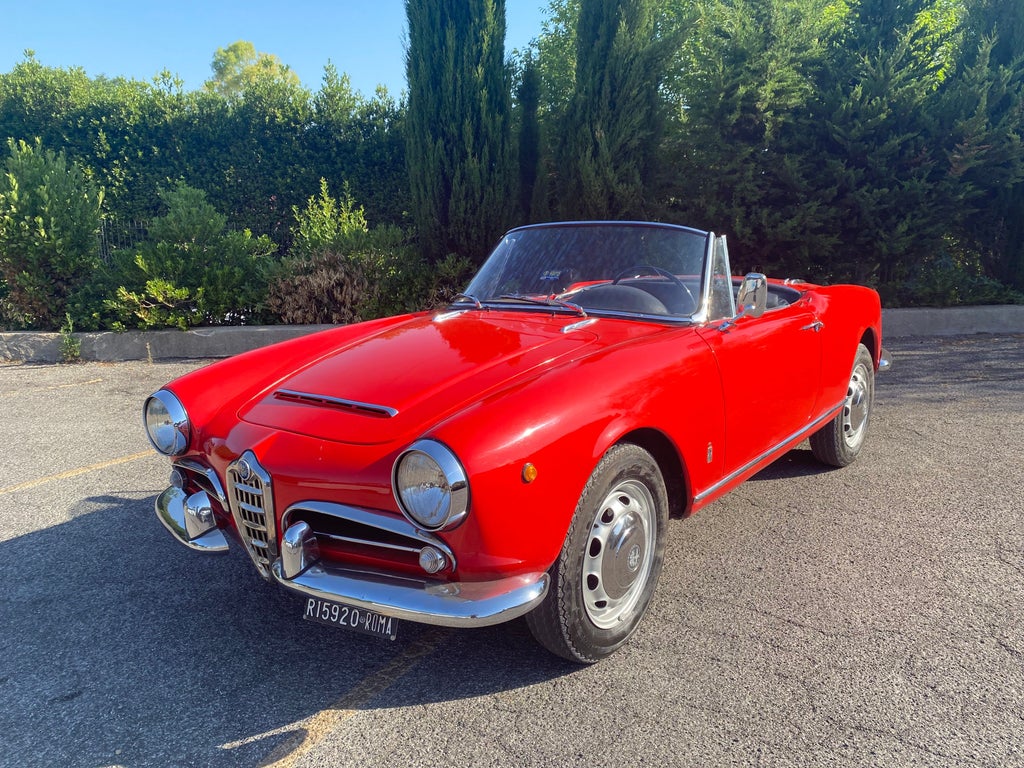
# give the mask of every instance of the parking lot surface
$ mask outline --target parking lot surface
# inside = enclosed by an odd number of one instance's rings
[[[654,603],[633,641],[598,666],[578,667],[553,658],[534,644],[522,620],[483,630],[456,631],[405,624],[394,643],[300,621],[301,600],[261,581],[244,555],[202,556],[175,544],[153,515],[153,497],[166,486],[169,463],[149,448],[140,423],[144,396],[202,362],[0,366],[0,766],[369,766],[373,765],[1024,766],[1024,476],[1019,436],[1024,432],[1024,336],[894,340],[894,369],[879,377],[871,435],[859,461],[843,470],[824,470],[801,445],[736,491],[696,515],[670,525],[666,564]]]

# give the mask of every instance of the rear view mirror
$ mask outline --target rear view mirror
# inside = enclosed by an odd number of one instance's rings
[[[740,286],[736,299],[737,311],[736,318],[743,317],[759,318],[764,312],[767,304],[767,279],[764,274],[756,273],[748,273],[744,278]]]

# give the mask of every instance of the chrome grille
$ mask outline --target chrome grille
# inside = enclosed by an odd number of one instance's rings
[[[328,502],[311,500],[297,503],[286,510],[283,516],[282,530],[301,520],[309,525],[321,547],[321,552],[337,549],[343,558],[344,551],[354,549],[385,561],[389,560],[419,570],[418,560],[420,551],[427,545],[445,554],[450,572],[457,566],[454,554],[444,541],[432,533],[417,528],[403,518],[389,515],[379,511]]]
[[[277,555],[277,545],[271,479],[251,451],[247,451],[228,467],[227,474],[229,501],[238,532],[249,554],[261,575],[269,581],[271,564]]]

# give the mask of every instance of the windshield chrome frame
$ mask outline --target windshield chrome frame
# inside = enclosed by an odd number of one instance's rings
[[[712,230],[706,234],[705,246],[704,269],[701,281],[701,297],[698,303],[698,309],[690,317],[694,324],[706,324],[710,313],[711,289],[713,276],[714,248],[716,236]]]

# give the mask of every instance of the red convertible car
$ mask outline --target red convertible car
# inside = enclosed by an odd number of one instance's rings
[[[152,444],[172,461],[170,485],[156,500],[157,517],[181,544],[208,553],[244,548],[260,576],[302,595],[303,617],[394,639],[403,620],[455,627],[481,627],[523,616],[539,643],[574,662],[594,662],[615,651],[634,633],[653,595],[661,571],[669,518],[691,515],[805,439],[823,463],[843,467],[861,452],[870,420],[875,372],[888,364],[882,347],[879,297],[868,288],[770,280],[757,273],[733,279],[724,236],[674,225],[626,222],[574,222],[518,227],[505,235],[464,293],[445,309],[339,327],[221,361],[171,382],[146,400],[143,417]]]

